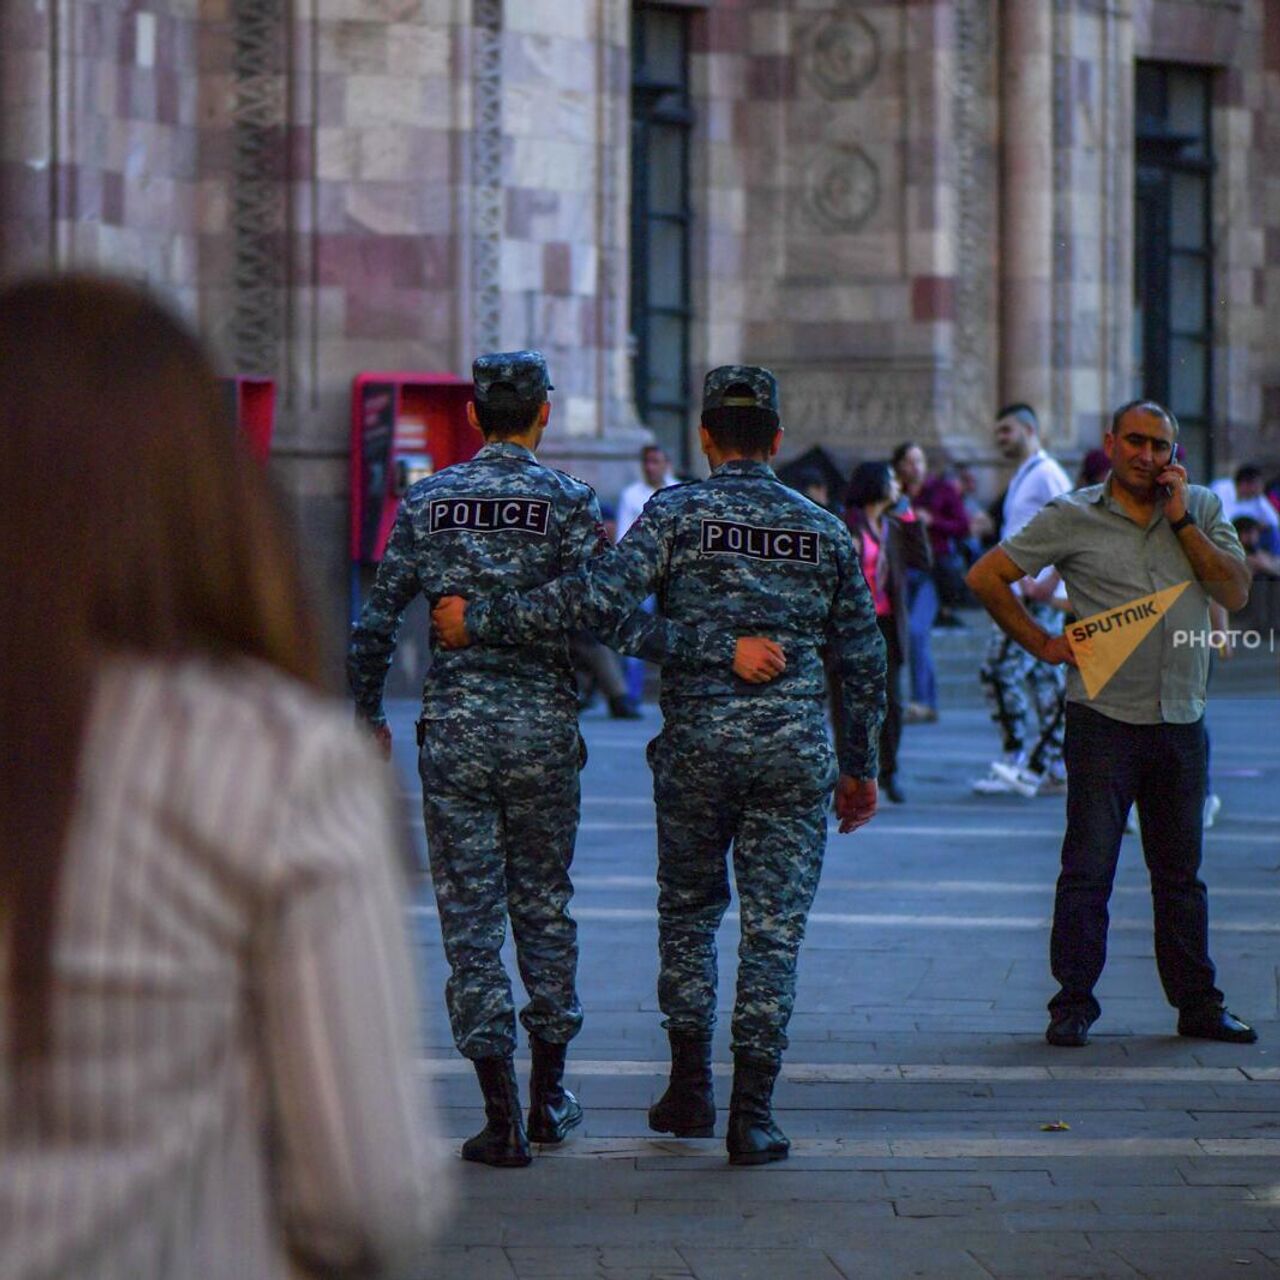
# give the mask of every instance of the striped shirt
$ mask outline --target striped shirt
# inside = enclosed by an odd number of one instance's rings
[[[430,1222],[447,1204],[440,1173],[428,1166],[423,1095],[415,1078],[416,1014],[403,910],[399,844],[382,767],[340,711],[264,665],[117,661],[104,668],[88,724],[60,888],[54,940],[51,1061],[40,1077],[41,1106],[16,1108],[6,1045],[0,1067],[0,1248],[6,1280],[64,1276],[100,1280],[264,1280],[312,1274],[429,1275],[424,1247]],[[0,1014],[8,1025],[7,988],[0,985]]]

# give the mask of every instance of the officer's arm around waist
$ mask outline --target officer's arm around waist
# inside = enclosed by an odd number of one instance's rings
[[[386,675],[394,653],[399,626],[404,609],[422,589],[418,575],[412,521],[408,501],[401,506],[370,594],[351,633],[347,658],[348,683],[359,714],[374,727],[385,723],[382,701]]]
[[[466,630],[474,642],[494,644],[521,644],[577,627],[586,628],[614,646],[660,662],[669,658],[710,661],[732,665],[735,639],[727,633],[707,628],[693,628],[658,616],[641,623],[630,618],[636,608],[658,586],[667,565],[673,522],[650,503],[618,546],[528,594],[502,593],[468,603],[465,615]]]
[[[597,638],[617,651],[661,664],[675,658],[691,658],[699,654],[723,651],[723,647],[693,628],[639,608],[634,608],[625,616],[596,631]],[[589,490],[583,503],[572,515],[566,527],[565,549],[561,559],[562,573],[567,573],[592,563],[611,549],[605,533],[596,495]],[[650,532],[656,546],[660,566],[667,562],[667,542],[662,533],[660,520]],[[730,650],[723,660],[731,663],[733,655]],[[638,514],[632,521],[632,526],[641,518]]]
[[[878,737],[887,706],[885,644],[876,622],[874,604],[849,534],[836,541],[836,557],[839,580],[828,623],[828,644],[839,679],[840,695],[837,713],[843,717],[840,738],[840,772],[852,778],[875,779],[878,772]]]

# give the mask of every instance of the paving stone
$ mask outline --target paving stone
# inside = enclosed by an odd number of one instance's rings
[[[830,1253],[831,1260],[846,1280],[970,1280],[990,1280],[990,1273],[980,1266],[968,1251],[946,1241],[934,1243],[913,1239],[907,1240],[879,1237],[873,1242],[844,1247]]]
[[[818,1161],[792,1162],[768,1169],[767,1176],[749,1178],[749,1182],[736,1175],[716,1178],[705,1176],[705,1167],[699,1162],[691,1169],[687,1163],[672,1168],[659,1168],[652,1162],[643,1162],[637,1170],[623,1170],[639,1199],[656,1202],[667,1201],[686,1202],[693,1198],[703,1204],[740,1201],[819,1202],[833,1203],[887,1198],[885,1174],[873,1171],[821,1168],[810,1168]]]
[[[1280,1176],[1275,1159],[1271,1157],[1261,1157],[1254,1159],[1218,1159],[1193,1157],[1178,1160],[1177,1165],[1181,1178],[1191,1186],[1226,1185],[1249,1186],[1265,1182],[1280,1182]]]
[[[1095,1248],[1074,1231],[1054,1231],[1048,1230],[1033,1239],[994,1235],[970,1246],[969,1253],[993,1280],[1133,1280],[1142,1274],[1127,1259],[1110,1247]]]
[[[1203,1233],[1172,1230],[1156,1233],[1145,1230],[1128,1235],[1119,1234],[1107,1236],[1107,1247],[1126,1259],[1142,1276],[1155,1280],[1224,1280],[1228,1277],[1255,1278],[1260,1275],[1272,1276],[1280,1273],[1274,1260],[1268,1257],[1267,1250],[1275,1247],[1275,1238],[1257,1233],[1239,1232],[1223,1237],[1209,1236]]]
[[[803,1245],[830,1238],[839,1239],[850,1223],[890,1219],[895,1216],[892,1202],[884,1196],[827,1203],[811,1199],[782,1202],[752,1199],[748,1186],[737,1201],[699,1205],[697,1220],[699,1233],[726,1240],[755,1241],[766,1247],[771,1241],[781,1244],[789,1241]],[[683,1207],[668,1201],[651,1202],[641,1200],[636,1205],[637,1219],[677,1215]],[[752,1170],[733,1170],[734,1177],[751,1177]]]
[[[802,1277],[806,1280],[847,1280],[847,1276],[835,1266],[824,1251],[809,1249],[757,1249],[707,1248],[683,1246],[680,1251],[698,1280],[782,1280],[786,1277]]]
[[[626,1249],[608,1247],[568,1248],[539,1248],[513,1247],[506,1251],[515,1276],[522,1280],[605,1280],[683,1280],[694,1275],[675,1248],[666,1247]]]
[[[1101,1240],[1112,1233],[1148,1232],[1156,1236],[1166,1229],[1175,1229],[1186,1222],[1186,1214],[1164,1214],[1154,1211],[1125,1213],[1109,1211],[1101,1198],[1096,1205],[1087,1206],[1080,1202],[1067,1202],[1051,1207],[1039,1206],[1034,1210],[1022,1211],[1015,1209],[1000,1213],[1000,1220],[1008,1231],[1035,1234],[1043,1230],[1076,1230],[1090,1233]],[[1243,1232],[1271,1228],[1257,1207],[1222,1205],[1207,1203],[1195,1210],[1196,1229],[1224,1243]]]
[[[988,1199],[1001,1196],[1058,1194],[1047,1170],[1004,1173],[983,1167],[972,1170],[923,1170],[887,1171],[881,1175],[890,1194],[924,1195],[943,1194],[970,1189],[983,1192]]]
[[[517,1280],[518,1273],[514,1270],[505,1253],[501,1248],[482,1246],[442,1247],[438,1245],[432,1249],[430,1274],[443,1280]]]

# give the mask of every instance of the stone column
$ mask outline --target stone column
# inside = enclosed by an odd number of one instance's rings
[[[1053,137],[1052,6],[1042,0],[1006,0],[1001,6],[1001,112],[1002,116],[1000,250],[1000,397],[1003,402],[1023,399],[1047,416],[1050,402],[1053,220]]]

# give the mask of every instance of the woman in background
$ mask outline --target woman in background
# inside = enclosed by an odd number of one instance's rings
[[[887,648],[887,709],[879,741],[879,791],[893,803],[902,803],[905,799],[897,778],[897,761],[903,722],[901,672],[908,646],[907,568],[928,570],[931,560],[925,526],[916,519],[909,505],[896,514],[890,514],[902,494],[894,468],[883,462],[865,462],[855,467],[849,483],[845,518],[859,550],[863,572],[874,599],[877,621]]]
[[[259,470],[235,442],[214,377],[195,339],[143,294],[122,284],[71,276],[19,284],[0,292],[0,590],[7,617],[0,640],[0,1086],[0,1202],[5,1280],[55,1276],[115,1280],[270,1280],[291,1275],[423,1275],[427,1225],[443,1199],[429,1183],[419,1084],[415,1077],[416,1015],[401,899],[402,862],[383,772],[342,711],[319,694],[320,656],[291,551]]]

